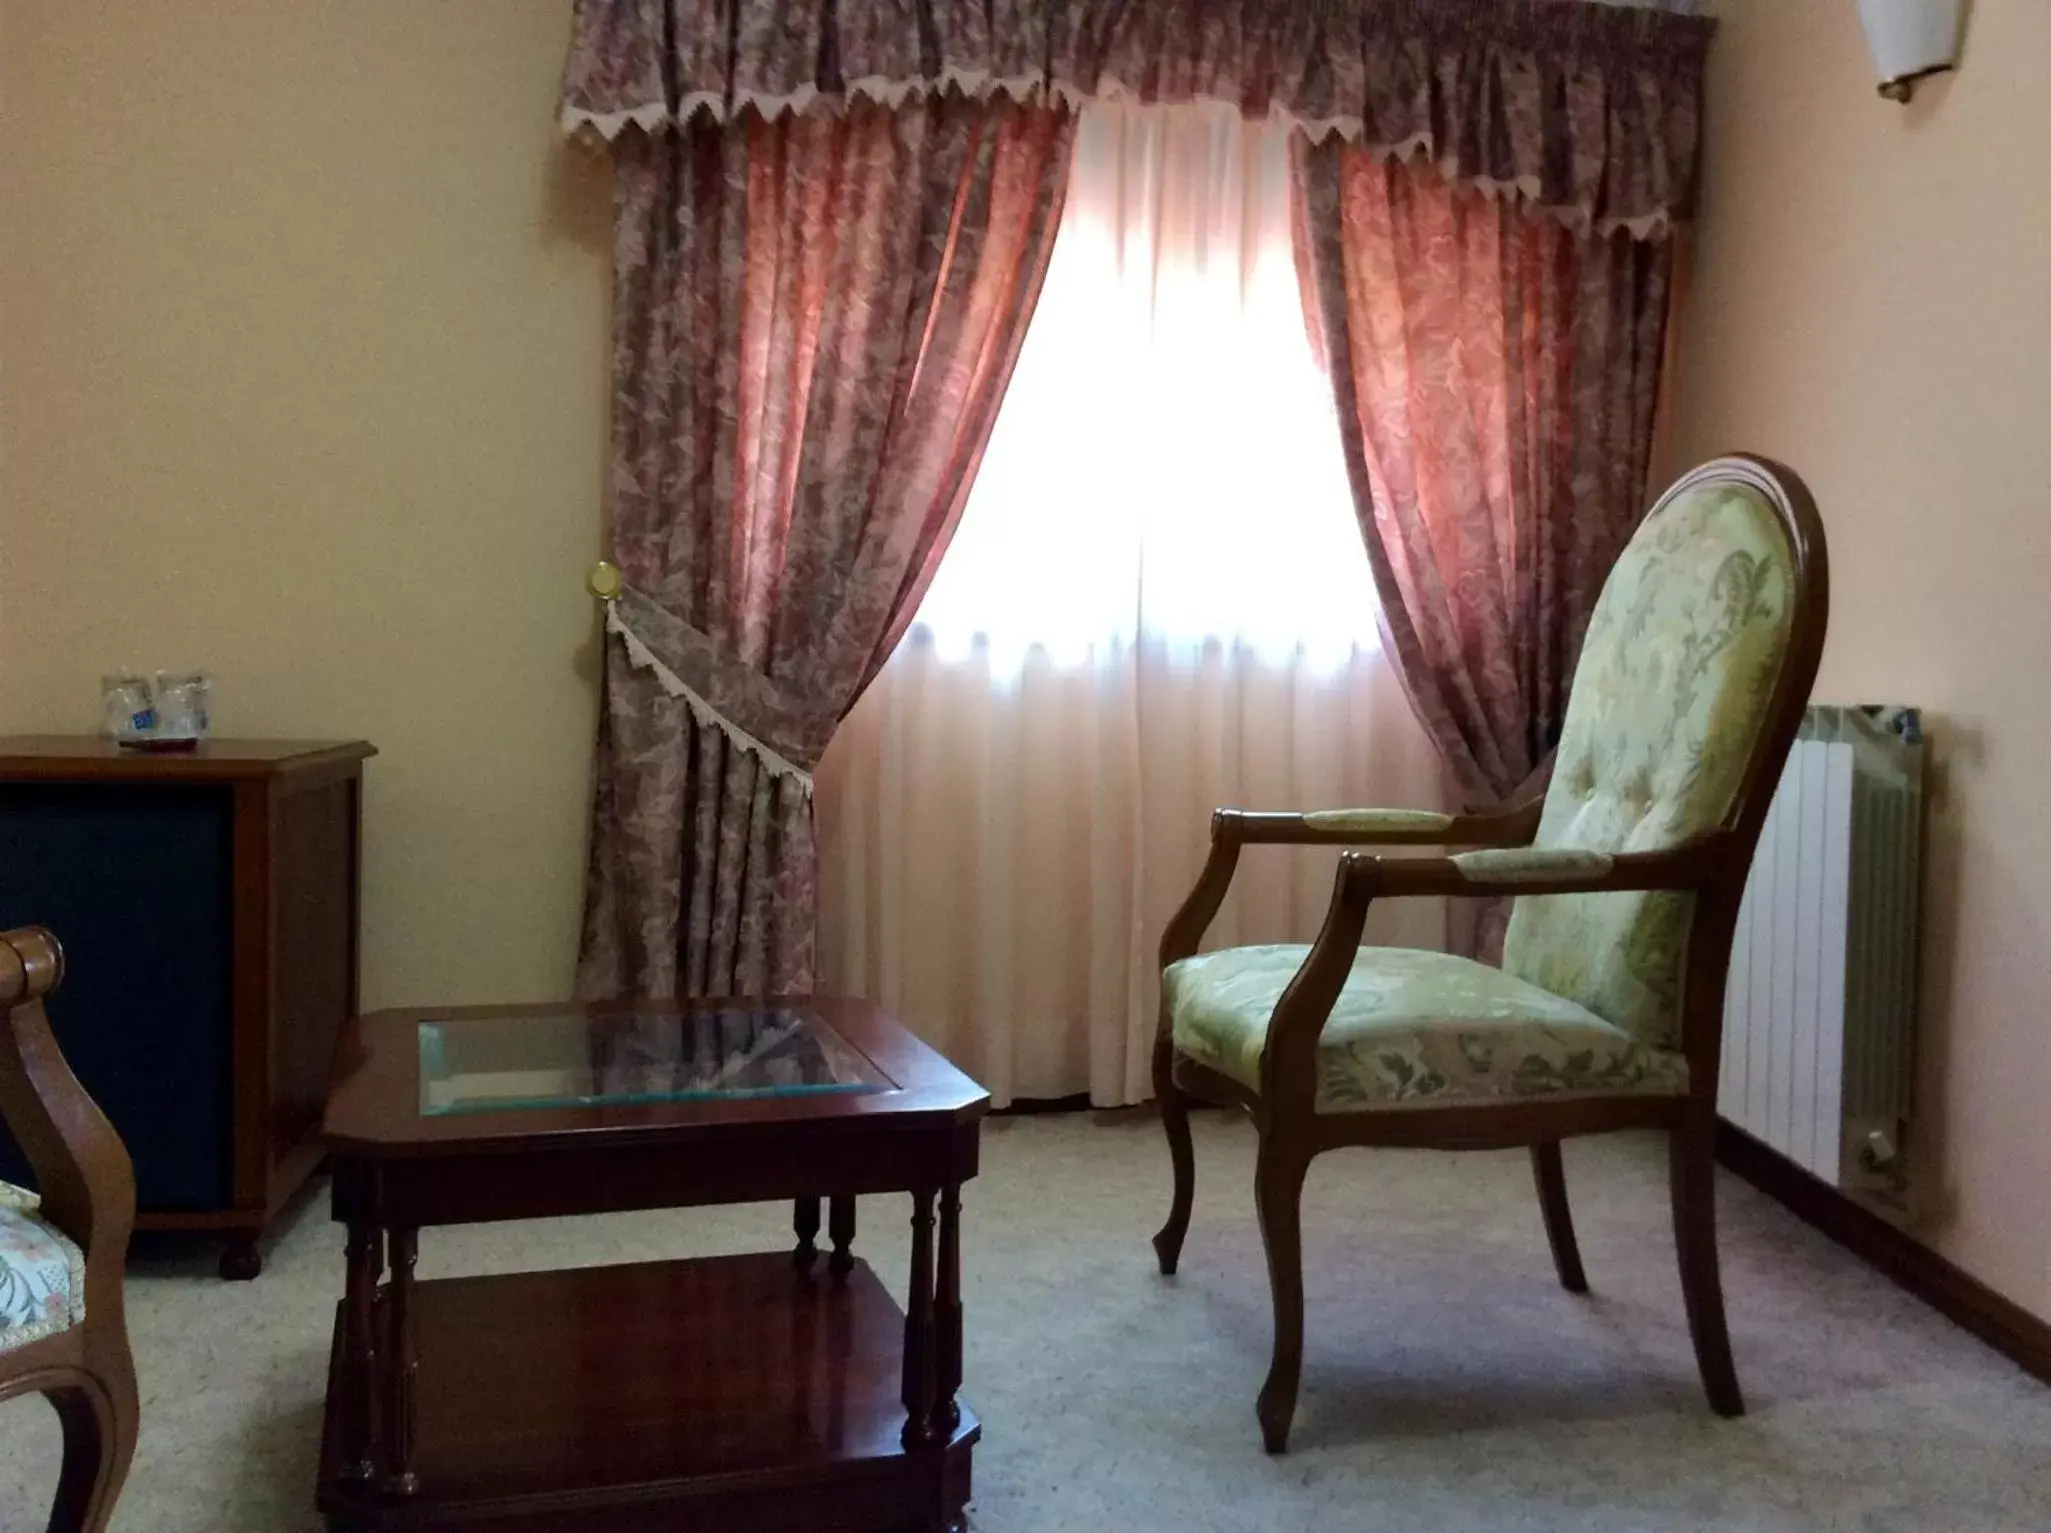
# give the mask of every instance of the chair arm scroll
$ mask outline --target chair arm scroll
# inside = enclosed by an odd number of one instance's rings
[[[67,1065],[48,1022],[41,999],[57,986],[63,974],[62,950],[48,930],[27,928],[0,934],[0,1113],[36,1172],[43,1216],[87,1252],[89,1297],[97,1271],[107,1271],[116,1285],[134,1218],[135,1192],[131,1160],[116,1132]]]
[[[41,928],[25,928],[0,934],[0,1010],[40,999],[55,989],[61,982],[64,966],[62,949],[52,934]]]
[[[1228,892],[1243,842],[1240,811],[1220,810],[1213,815],[1211,845],[1207,860],[1195,886],[1164,930],[1159,951],[1160,966],[1164,971],[1168,966],[1194,954]]]

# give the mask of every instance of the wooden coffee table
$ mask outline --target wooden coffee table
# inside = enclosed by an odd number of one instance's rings
[[[870,1003],[796,997],[777,1001],[445,1008],[377,1013],[344,1025],[324,1125],[334,1165],[333,1218],[347,1226],[347,1282],[331,1352],[317,1502],[334,1533],[488,1526],[495,1533],[749,1529],[944,1530],[961,1528],[978,1421],[956,1398],[962,1367],[958,1190],[976,1174],[985,1092]],[[424,1281],[413,1276],[420,1230],[437,1225],[780,1199],[795,1204],[796,1251]],[[853,1247],[858,1194],[910,1193],[912,1237],[908,1308],[902,1312]],[[823,1198],[831,1252],[817,1248]]]

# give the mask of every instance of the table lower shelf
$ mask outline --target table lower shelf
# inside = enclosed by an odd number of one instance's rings
[[[842,1279],[796,1271],[787,1252],[420,1282],[414,1292],[418,1493],[399,1501],[342,1475],[341,1431],[348,1384],[339,1307],[329,1379],[318,1502],[334,1531],[489,1527],[495,1533],[630,1533],[687,1526],[695,1530],[828,1529],[854,1533],[950,1528],[968,1499],[971,1451],[981,1429],[968,1409],[942,1445],[914,1451],[901,1447],[903,1315],[865,1262]]]

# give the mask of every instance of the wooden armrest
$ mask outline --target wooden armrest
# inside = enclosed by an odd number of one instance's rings
[[[1270,813],[1221,808],[1213,814],[1210,855],[1197,883],[1164,932],[1160,948],[1161,968],[1194,954],[1229,889],[1241,847],[1249,845],[1377,845],[1511,847],[1527,844],[1536,832],[1544,801],[1536,797],[1506,809],[1482,814],[1445,815],[1429,811],[1350,809],[1296,813]]]
[[[1223,808],[1213,815],[1213,844],[1229,836],[1241,845],[1272,844],[1313,845],[1442,845],[1500,847],[1527,844],[1536,831],[1543,800],[1535,797],[1516,806],[1480,814],[1453,815],[1408,809],[1343,809],[1276,814]]]
[[[54,936],[38,927],[0,934],[0,1113],[36,1172],[43,1216],[77,1243],[88,1256],[88,1307],[97,1272],[109,1272],[116,1285],[133,1222],[135,1193],[131,1161],[117,1134],[68,1067],[51,1031],[41,1000],[61,981],[64,956]]]
[[[1366,902],[1376,898],[1431,896],[1465,897],[1699,889],[1727,871],[1737,851],[1736,838],[1720,833],[1669,849],[1649,852],[1608,854],[1575,849],[1510,849],[1477,851],[1436,858],[1386,858],[1355,852],[1344,855],[1334,899]]]
[[[1275,1007],[1262,1053],[1262,1093],[1269,1102],[1290,1102],[1309,1112],[1315,1097],[1316,1045],[1353,965],[1370,905],[1376,898],[1430,896],[1471,897],[1662,890],[1697,891],[1720,878],[1744,876],[1743,843],[1729,831],[1720,831],[1675,848],[1653,852],[1606,854],[1567,849],[1476,852],[1446,857],[1384,857],[1352,851],[1342,857],[1324,927]]]

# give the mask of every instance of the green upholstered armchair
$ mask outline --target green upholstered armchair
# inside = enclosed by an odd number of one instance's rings
[[[1762,459],[1732,456],[1687,474],[1646,517],[1608,579],[1587,633],[1546,793],[1501,813],[1468,817],[1354,809],[1297,815],[1218,812],[1206,869],[1162,939],[1162,1009],[1153,1070],[1175,1171],[1172,1211],[1154,1243],[1163,1273],[1174,1273],[1187,1229],[1195,1177],[1186,1106],[1194,1099],[1244,1108],[1259,1131],[1256,1198],[1274,1298],[1274,1354],[1257,1409],[1268,1450],[1285,1449],[1301,1372],[1303,1321],[1299,1204],[1304,1173],[1315,1154],[1347,1144],[1485,1149],[1529,1145],[1544,1224],[1562,1285],[1586,1291],[1563,1179],[1560,1141],[1574,1135],[1650,1126],[1670,1132],[1673,1212],[1688,1321],[1710,1404],[1726,1417],[1743,1412],[1725,1321],[1714,1235],[1714,1131],[1724,987],[1737,912],[1757,840],[1817,670],[1827,618],[1827,551],[1813,501],[1794,474]],[[1478,847],[1448,856],[1345,854],[1323,930],[1314,944],[1197,951],[1246,845]],[[1374,899],[1516,896],[1500,969],[1437,952],[1361,947],[1362,924]]]

